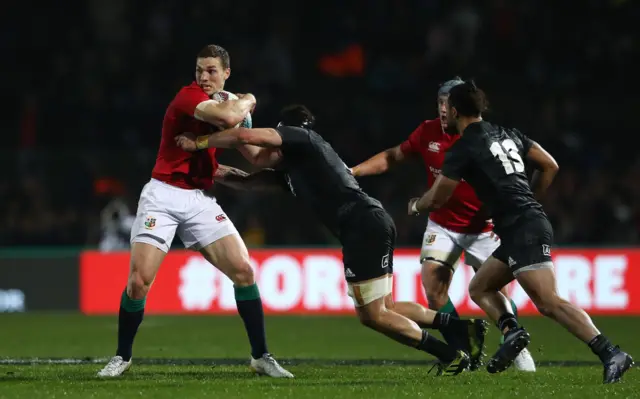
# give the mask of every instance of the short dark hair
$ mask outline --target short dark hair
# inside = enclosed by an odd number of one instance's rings
[[[208,58],[210,57],[215,58],[219,58],[222,66],[225,69],[230,68],[230,58],[229,54],[226,49],[218,45],[210,44],[201,49],[197,54],[197,58]]]
[[[462,83],[451,88],[448,99],[450,107],[455,108],[460,116],[475,117],[479,116],[488,109],[488,102],[484,91],[478,88],[473,80],[469,80]]]
[[[307,128],[311,129],[315,123],[315,117],[307,107],[303,105],[299,104],[293,104],[285,107],[281,110],[280,115],[280,123],[287,126],[294,126]]]

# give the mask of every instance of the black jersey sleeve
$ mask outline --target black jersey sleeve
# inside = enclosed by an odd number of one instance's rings
[[[288,126],[279,126],[276,130],[282,139],[282,146],[294,149],[300,150],[307,146],[311,144],[310,140],[310,136],[308,130],[296,127]]]
[[[523,150],[523,154],[526,156],[533,145],[534,141],[532,140],[527,136],[518,130],[517,129],[514,131],[517,138],[521,141]]]
[[[462,179],[464,174],[470,163],[471,159],[471,153],[469,149],[468,139],[463,136],[447,151],[441,173],[445,177],[458,181]]]

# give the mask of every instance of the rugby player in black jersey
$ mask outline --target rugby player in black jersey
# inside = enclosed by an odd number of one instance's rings
[[[354,302],[357,314],[362,324],[399,342],[436,356],[439,360],[439,375],[457,375],[469,366],[471,356],[481,356],[486,327],[469,320],[461,320],[410,302],[394,302],[392,295],[393,252],[395,247],[396,233],[394,222],[379,202],[365,193],[337,153],[313,128],[314,117],[305,106],[296,105],[284,108],[278,128],[236,128],[209,135],[196,137],[185,135],[176,138],[177,145],[189,152],[213,147],[238,148],[245,157],[257,166],[276,169],[296,197],[308,205],[325,225],[341,241],[345,275],[348,285],[348,291]],[[444,325],[454,327],[467,348],[455,348],[437,339],[421,328],[439,328]],[[239,179],[252,180],[250,176]]]
[[[498,290],[516,278],[541,313],[559,323],[575,336],[587,344],[604,364],[604,383],[617,382],[633,363],[633,358],[610,342],[595,326],[586,312],[558,295],[551,253],[553,242],[553,229],[538,200],[546,191],[558,170],[555,160],[543,148],[516,129],[499,126],[483,120],[482,113],[488,108],[484,92],[477,87],[472,80],[451,88],[447,113],[449,127],[454,125],[462,136],[447,152],[441,174],[427,193],[422,198],[409,200],[409,214],[426,213],[441,206],[446,202],[459,182],[463,179],[471,185],[482,202],[487,206],[495,226],[494,230],[501,239],[501,245],[476,273],[469,286],[470,296],[495,322],[504,335],[504,342],[488,363],[487,368],[490,373],[500,372],[509,367],[516,356],[530,341],[529,335],[513,315],[509,302]],[[538,168],[532,190],[525,168],[525,158]]]

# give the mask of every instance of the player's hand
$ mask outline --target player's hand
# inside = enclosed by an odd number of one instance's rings
[[[194,133],[184,133],[175,137],[175,141],[178,147],[185,151],[189,152],[193,152],[197,151],[196,139]]]
[[[251,107],[250,113],[252,113],[254,112],[257,101],[257,100],[253,94],[249,93],[236,93],[236,96],[240,99],[246,99],[252,102],[253,104],[252,109]]]
[[[411,198],[408,204],[408,215],[414,216],[412,215],[418,215],[419,213],[415,208],[416,205],[420,198]]]

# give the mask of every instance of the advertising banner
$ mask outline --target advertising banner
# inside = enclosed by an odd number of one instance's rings
[[[79,294],[78,257],[74,256],[53,258],[39,257],[14,257],[0,258],[0,312],[16,312],[54,310],[79,310]]]
[[[347,295],[340,250],[334,249],[294,249],[254,250],[250,254],[266,313],[313,314],[353,314],[353,303]],[[631,265],[640,263],[640,250],[632,249],[558,249],[553,254],[559,294],[592,314],[640,314],[640,269]],[[176,251],[167,254],[147,301],[146,312],[160,314],[202,313],[221,314],[236,312],[233,286],[229,279],[209,264],[196,252]],[[117,312],[121,293],[125,286],[129,267],[129,253],[112,253],[84,252],[80,259],[80,307],[85,314],[105,314]],[[420,278],[419,252],[415,250],[396,250],[394,258],[394,300],[399,301],[411,301],[427,305]],[[460,313],[467,315],[482,313],[469,297],[467,288],[474,271],[469,267],[461,265],[455,274],[450,291],[450,297]],[[520,286],[514,282],[508,288],[522,315],[537,315],[537,311]]]

